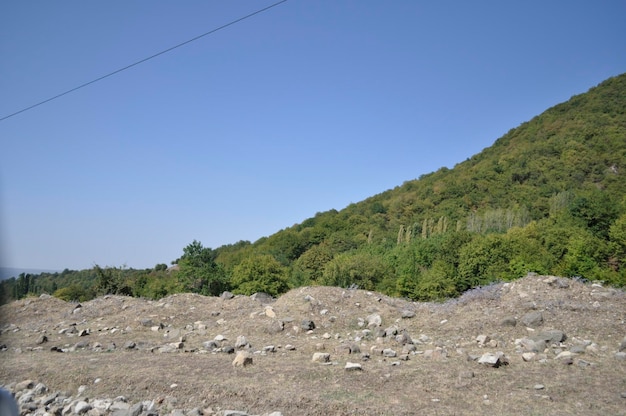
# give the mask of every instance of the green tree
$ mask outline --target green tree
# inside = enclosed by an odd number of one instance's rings
[[[333,258],[332,250],[327,243],[324,242],[312,247],[299,257],[294,264],[294,268],[303,274],[307,282],[320,283],[325,265]]]
[[[203,247],[201,242],[195,240],[183,249],[183,256],[177,262],[179,269],[176,274],[181,290],[190,292],[216,296],[229,288],[227,275],[221,266],[215,262],[217,253],[211,249]]]
[[[132,290],[131,286],[125,277],[125,267],[116,268],[118,267],[107,267],[103,268],[95,264],[93,271],[96,276],[96,283],[95,290],[98,295],[111,294],[115,294],[132,295]]]
[[[345,287],[356,285],[362,289],[371,290],[375,290],[377,286],[385,277],[389,270],[381,256],[373,255],[367,252],[343,253],[336,256],[325,265],[321,281],[322,285]]]
[[[58,289],[53,294],[53,296],[60,299],[68,302],[75,301],[87,301],[90,297],[87,291],[83,288],[76,284],[72,284],[72,285]]]
[[[278,262],[272,255],[256,255],[245,259],[238,265],[234,267],[231,280],[234,288],[232,292],[241,294],[250,295],[257,292],[264,292],[274,296],[278,295],[285,292],[289,289],[288,278],[288,269],[279,262]]]
[[[441,260],[436,260],[431,267],[420,274],[417,281],[412,298],[422,301],[440,300],[452,297],[458,295],[456,279],[456,272],[454,266]]]

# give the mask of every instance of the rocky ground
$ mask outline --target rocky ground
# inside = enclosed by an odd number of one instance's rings
[[[260,295],[211,298],[189,294],[174,295],[157,301],[108,295],[79,305],[47,296],[22,300],[0,307],[0,385],[14,395],[23,415],[234,415],[412,415],[416,414],[459,415],[485,414],[516,415],[626,415],[626,294],[619,290],[563,278],[530,275],[520,280],[470,291],[458,299],[441,304],[411,302],[365,291],[323,287],[297,288],[275,300]]]

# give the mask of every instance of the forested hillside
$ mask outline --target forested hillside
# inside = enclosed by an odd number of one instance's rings
[[[204,247],[197,240],[185,247],[173,271],[160,264],[153,270],[130,270],[110,268],[43,276],[23,276],[2,283],[4,300],[42,291],[56,291],[60,297],[82,299],[109,292],[157,298],[179,290],[215,295],[224,290],[247,294],[262,291],[276,295],[296,286],[317,285],[354,286],[419,300],[432,300],[455,296],[473,286],[518,278],[530,272],[579,277],[623,286],[626,282],[626,73],[608,80],[587,92],[555,106],[504,135],[488,148],[450,169],[444,168],[345,208],[318,213],[300,223],[252,243],[244,241],[213,249]],[[67,275],[82,274],[73,281]]]

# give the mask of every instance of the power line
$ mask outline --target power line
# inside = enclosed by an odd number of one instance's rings
[[[78,90],[138,65],[152,59],[204,37],[261,13],[288,1],[289,0],[282,0],[247,15],[232,21],[193,38],[138,61],[119,69],[66,91],[47,99],[8,115],[0,118],[0,122],[14,116],[32,109]]]

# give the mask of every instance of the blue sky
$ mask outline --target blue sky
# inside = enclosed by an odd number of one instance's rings
[[[243,240],[254,241],[328,209],[340,209],[444,166],[451,167],[492,144],[508,130],[612,76],[626,72],[626,1],[452,1],[290,0],[270,10],[87,87],[0,122],[0,266],[49,269],[84,269],[94,265],[145,268],[176,259],[194,238],[211,248]],[[0,4],[0,118],[159,52],[273,3],[261,0],[56,2],[7,0]]]

